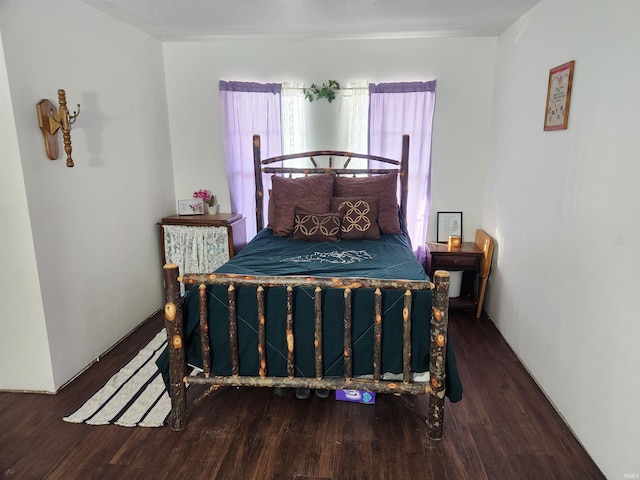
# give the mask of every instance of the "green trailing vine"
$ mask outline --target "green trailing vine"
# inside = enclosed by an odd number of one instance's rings
[[[320,87],[313,82],[309,88],[303,88],[305,98],[312,102],[320,99],[325,97],[330,104],[334,100],[336,96],[336,92],[340,90],[340,86],[338,82],[334,80],[329,80],[327,86],[324,82]]]

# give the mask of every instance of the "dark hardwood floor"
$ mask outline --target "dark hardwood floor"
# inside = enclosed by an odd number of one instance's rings
[[[74,411],[162,327],[162,319],[158,314],[56,395],[0,393],[0,476],[5,479],[336,479],[599,479],[604,477],[511,351],[490,320],[452,311],[450,317],[450,329],[465,391],[462,402],[446,405],[443,441],[427,440],[423,423],[395,396],[378,395],[374,406],[315,398],[275,397],[269,389],[220,389],[203,402],[192,414],[186,430],[176,433],[167,428],[128,428],[116,426],[92,426],[62,422],[62,417]],[[420,396],[413,401],[426,413],[426,398]]]

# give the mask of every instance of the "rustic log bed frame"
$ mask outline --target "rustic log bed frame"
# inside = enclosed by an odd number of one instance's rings
[[[406,397],[400,396],[411,410],[426,422],[428,438],[437,440],[442,438],[445,397],[445,369],[449,297],[449,272],[435,271],[433,282],[393,279],[387,280],[368,278],[335,278],[304,276],[286,276],[280,277],[227,274],[187,274],[180,276],[176,264],[166,264],[164,268],[164,281],[166,297],[165,322],[168,341],[171,408],[170,425],[173,430],[183,430],[187,424],[186,384],[210,385],[210,389],[204,395],[221,386],[287,387],[321,389],[354,389],[382,393],[407,394],[429,394],[428,414],[424,417]],[[340,151],[317,151],[260,159],[260,138],[254,135],[254,159],[256,170],[256,220],[259,232],[263,227],[263,196],[262,173],[288,174],[295,173],[311,174],[332,172],[338,175],[399,173],[401,188],[401,212],[405,211],[407,196],[407,170],[409,138],[403,137],[402,161]],[[352,291],[359,288],[374,289],[374,315],[373,374],[371,379],[352,377],[352,340],[351,336],[352,314]],[[344,377],[323,377],[322,289],[342,289],[344,300]],[[402,354],[403,360],[402,380],[385,380],[381,372],[382,358],[382,290],[404,290]],[[232,374],[228,376],[212,375],[207,306],[207,285],[224,285],[228,286],[229,334]],[[315,377],[295,377],[293,292],[296,287],[313,287],[315,291],[314,304],[314,335]],[[269,376],[266,355],[265,297],[267,288],[286,288],[286,313],[287,377]],[[256,286],[259,376],[239,376],[238,327],[236,315],[236,289],[242,286]],[[432,290],[429,348],[429,383],[412,380],[411,361],[411,308],[413,291]],[[187,375],[180,282],[186,285],[198,285],[200,333],[203,362],[203,371],[197,375]],[[351,158],[363,158],[401,166],[394,169],[346,169]],[[271,164],[299,158],[310,158],[314,168],[264,167]],[[318,167],[315,157],[329,156],[329,168]],[[334,159],[346,159],[342,168],[332,168]]]

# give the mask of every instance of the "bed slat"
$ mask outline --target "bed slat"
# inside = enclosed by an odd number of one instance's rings
[[[229,327],[229,337],[231,357],[231,362],[232,376],[239,376],[239,358],[238,349],[237,328],[236,293],[235,287],[232,283],[228,288]]]
[[[381,352],[382,330],[382,291],[377,287],[374,294],[374,335],[373,358],[373,376],[375,381],[378,382],[381,378]]]
[[[287,353],[287,370],[289,378],[293,378],[295,376],[294,347],[293,316],[293,289],[291,286],[287,286],[286,322],[286,331]]]
[[[408,384],[411,380],[411,307],[412,295],[410,290],[406,290],[404,297],[404,306],[402,314],[403,316],[403,383]]]
[[[323,366],[323,347],[322,324],[322,289],[316,286],[314,300],[315,324],[314,341],[316,378],[321,379],[324,371]]]
[[[199,320],[201,332],[200,336],[201,340],[201,347],[203,363],[203,372],[206,378],[210,377],[211,369],[211,362],[209,334],[208,315],[207,295],[206,284],[200,284],[199,289]]]
[[[352,339],[351,335],[352,325],[351,311],[352,307],[352,303],[351,288],[344,288],[344,378],[349,380],[353,377],[352,362]]]
[[[265,317],[264,294],[264,289],[262,285],[259,285],[256,292],[257,300],[258,322],[258,345],[259,367],[259,373],[260,377],[265,377],[267,373],[266,352],[266,322]]]

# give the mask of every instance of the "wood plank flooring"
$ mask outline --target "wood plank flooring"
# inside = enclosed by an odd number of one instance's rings
[[[133,428],[71,424],[61,421],[107,381],[123,365],[162,327],[162,318],[158,314],[56,395],[0,392],[0,477],[6,479],[289,479],[306,480],[337,479],[501,479],[603,479],[602,474],[516,358],[490,320],[452,310],[450,317],[450,329],[464,388],[463,401],[452,405],[447,400],[443,441],[427,440],[423,423],[396,396],[378,395],[374,406],[335,401],[333,397],[323,400],[313,396],[306,400],[274,396],[270,389],[222,389],[213,393],[192,414],[186,431],[174,432],[167,428]],[[426,413],[426,397],[416,397],[413,401]]]

